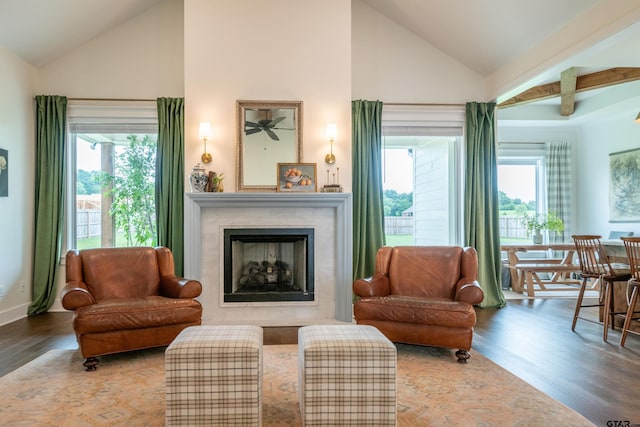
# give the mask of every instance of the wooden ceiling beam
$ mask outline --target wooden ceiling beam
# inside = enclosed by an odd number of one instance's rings
[[[559,81],[536,86],[528,89],[515,96],[504,101],[497,105],[498,108],[502,108],[512,106],[519,105],[534,101],[546,99],[558,96],[560,93],[560,83]]]
[[[634,67],[618,67],[579,76],[576,76],[575,91],[577,93],[584,91],[640,80],[640,68]],[[521,93],[498,104],[498,108],[508,107],[559,96],[561,95],[561,81],[558,81],[533,87]]]
[[[577,67],[571,67],[561,73],[560,85],[561,89],[561,106],[560,110],[562,116],[570,116],[575,111],[575,100],[577,77]]]

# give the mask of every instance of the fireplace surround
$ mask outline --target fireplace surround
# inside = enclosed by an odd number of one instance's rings
[[[251,324],[263,326],[300,326],[310,324],[352,322],[352,202],[350,193],[185,193],[185,276],[199,279],[204,287],[199,300],[203,306],[203,324]],[[293,228],[314,230],[313,248],[314,252],[314,300],[302,301],[261,301],[225,302],[224,297],[224,230],[231,228],[265,228],[278,229]]]

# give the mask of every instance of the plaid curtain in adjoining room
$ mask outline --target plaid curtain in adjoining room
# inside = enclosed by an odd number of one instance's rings
[[[572,203],[572,158],[571,145],[566,142],[547,142],[545,145],[545,161],[547,185],[547,206],[549,211],[554,213],[564,222],[565,228],[563,233],[549,232],[549,238],[550,242],[561,242],[570,241],[572,233],[571,215]]]

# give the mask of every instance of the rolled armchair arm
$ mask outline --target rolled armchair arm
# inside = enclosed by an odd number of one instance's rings
[[[353,292],[360,297],[380,297],[389,295],[389,278],[385,275],[377,274],[368,278],[357,279],[353,283]]]
[[[172,298],[194,298],[199,296],[203,290],[200,281],[187,279],[175,276],[161,276],[160,281],[160,295]]]
[[[89,291],[85,283],[80,281],[71,281],[66,283],[61,292],[61,302],[63,307],[68,310],[75,310],[81,307],[91,305],[96,303],[96,301]]]
[[[481,303],[484,297],[484,293],[477,280],[465,278],[461,278],[456,285],[456,292],[454,297],[456,301],[466,302],[475,305]]]

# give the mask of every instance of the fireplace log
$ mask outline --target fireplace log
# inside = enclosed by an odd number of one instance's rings
[[[296,286],[292,286],[292,273],[287,263],[280,261],[275,261],[273,264],[265,260],[260,263],[253,261],[248,262],[244,269],[242,274],[238,281],[239,287],[235,292],[262,292],[285,291],[301,291]]]

